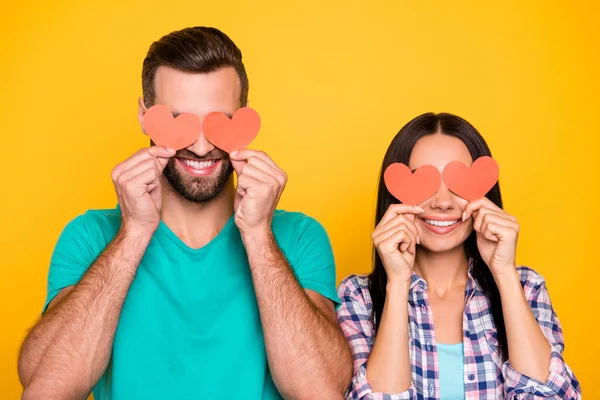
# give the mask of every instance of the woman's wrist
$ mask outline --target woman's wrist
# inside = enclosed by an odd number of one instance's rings
[[[411,279],[405,280],[407,279],[389,279],[388,277],[388,281],[386,287],[386,293],[396,295],[407,295],[410,289]]]
[[[504,272],[494,274],[494,279],[498,288],[501,293],[506,290],[511,290],[517,287],[521,286],[520,276],[515,266],[511,268],[505,268]]]

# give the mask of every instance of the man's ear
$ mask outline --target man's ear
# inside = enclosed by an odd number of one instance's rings
[[[145,107],[144,101],[142,97],[138,97],[138,120],[140,124],[143,133],[147,135],[147,134],[144,128],[144,115],[147,110],[146,105]]]

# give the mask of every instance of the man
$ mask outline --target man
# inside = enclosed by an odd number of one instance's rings
[[[23,399],[84,399],[92,391],[96,399],[334,399],[342,398],[351,378],[351,359],[347,344],[336,322],[334,308],[336,297],[334,260],[326,231],[313,219],[302,214],[275,210],[287,179],[285,174],[265,153],[245,149],[228,154],[211,145],[202,134],[194,144],[178,152],[158,146],[142,149],[114,168],[112,176],[118,200],[117,209],[89,211],[70,222],[62,232],[52,256],[48,280],[48,293],[43,316],[24,341],[19,360],[19,373],[24,388]],[[248,82],[240,51],[227,35],[214,28],[195,27],[168,34],[151,46],[142,66],[143,99],[139,100],[139,119],[143,128],[144,112],[153,104],[165,105],[174,113],[191,112],[202,118],[215,110],[230,115],[247,104]],[[237,187],[233,182],[233,170],[238,176]]]

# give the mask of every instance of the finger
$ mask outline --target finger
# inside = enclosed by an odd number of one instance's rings
[[[243,196],[259,186],[263,185],[263,183],[259,181],[254,178],[247,175],[241,175],[237,183],[236,192]]]
[[[165,168],[168,163],[172,158],[158,157],[157,157],[153,159],[156,161],[159,172],[163,173],[162,172]]]
[[[473,226],[476,231],[480,231],[481,225],[486,215],[499,215],[499,213],[495,210],[486,207],[482,207],[472,213],[473,221]]]
[[[477,215],[484,210],[489,213],[495,214],[500,216],[508,220],[515,222],[517,222],[517,218],[509,214],[504,210],[498,207],[494,207],[492,208],[484,206],[485,207],[482,207],[478,210],[474,211],[471,216],[474,218],[477,218]]]
[[[500,227],[495,223],[488,223],[490,224],[486,224],[486,226],[485,230],[481,232],[481,235],[488,240],[496,242],[498,242],[500,237],[503,236]]]
[[[519,226],[517,222],[511,219],[507,218],[507,215],[498,213],[496,210],[491,210],[487,208],[482,208],[474,214],[474,224],[473,226],[476,231],[483,231],[485,223],[492,221],[504,226],[514,228],[512,227]]]
[[[391,227],[403,223],[407,226],[416,238],[418,235],[418,230],[414,221],[411,217],[412,215],[403,214],[395,217],[390,220],[377,228],[377,230],[381,229],[383,231],[387,230]]]
[[[390,229],[374,237],[374,244],[378,245],[388,240],[396,235],[400,231],[404,231],[406,235],[406,240],[401,243],[399,242],[395,244],[400,247],[400,250],[405,252],[408,248],[413,255],[416,248],[416,237],[405,224],[401,224]]]
[[[157,169],[151,168],[143,171],[139,174],[133,177],[122,186],[125,192],[131,195],[135,195],[142,194],[151,192],[150,185],[156,184],[158,180]]]
[[[254,178],[256,180],[265,184],[272,184],[276,182],[276,178],[268,174],[254,165],[250,164],[251,163],[246,163],[241,169],[241,177],[246,176]]]
[[[151,157],[141,162],[152,161],[156,166],[157,170],[160,175],[161,175],[170,159],[165,158],[161,157]]]
[[[131,166],[136,164],[143,160],[150,158],[158,158],[169,159],[173,157],[177,153],[173,150],[170,150],[165,147],[161,146],[153,146],[141,149],[128,159],[124,163],[124,169],[129,169]]]
[[[409,249],[413,250],[411,244],[413,243],[408,232],[405,230],[399,230],[387,239],[381,243],[381,247],[389,251],[393,251],[397,249],[401,252],[405,252]],[[408,251],[412,254],[415,253],[412,251]]]
[[[251,157],[257,157],[263,160],[273,167],[273,168],[277,168],[277,166],[273,160],[264,152],[250,149],[243,149],[234,151],[230,154],[230,158],[240,161],[247,160]]]
[[[386,240],[392,236],[398,231],[401,230],[405,230],[411,237],[412,238],[416,240],[416,237],[405,224],[401,223],[403,224],[396,225],[385,231],[374,233],[373,238],[374,238],[374,242],[380,243]]]
[[[425,211],[420,206],[415,206],[404,204],[391,204],[388,208],[378,225],[378,226],[387,222],[397,216],[406,214],[417,215]]]
[[[148,189],[147,189],[149,193],[156,189],[158,186],[159,188],[159,184],[158,182],[154,182],[149,185],[148,184]]]
[[[148,152],[155,157],[164,158],[169,158],[173,157],[176,153],[177,152],[173,149],[168,147],[155,145],[148,148]]]
[[[125,171],[129,169],[133,166],[146,159],[152,158],[156,159],[158,157],[164,160],[166,159],[167,161],[175,155],[175,150],[170,150],[162,146],[150,146],[152,147],[140,149],[130,157],[121,163],[117,165],[113,171],[113,180]],[[164,161],[163,169],[165,164],[166,166],[166,161]]]
[[[128,168],[121,171],[121,176],[127,176],[126,180],[130,179],[130,176],[132,173],[135,174],[135,171],[141,171],[151,167],[157,168],[157,171],[159,167],[155,158],[148,158],[142,160],[135,164],[133,164]]]
[[[239,177],[242,173],[243,166],[247,164],[247,162],[246,160],[240,161],[234,160],[230,158],[231,165],[238,176]]]
[[[514,236],[518,233],[519,229],[518,225],[514,222],[496,215],[488,214],[484,219],[480,228],[479,232],[481,232],[484,237],[488,238],[491,231],[489,226],[493,226],[493,233],[501,235],[502,238],[506,238]]]
[[[406,215],[398,215],[385,223],[378,226],[375,230],[374,235],[389,230],[391,227],[399,225],[402,223],[405,224],[412,233],[417,240],[417,243],[420,243],[420,240],[418,230],[414,222],[409,219]]]
[[[408,251],[409,253],[414,254],[416,253],[416,246],[419,241],[419,240],[418,236],[412,233],[410,229],[406,231],[409,238],[408,242],[403,243],[400,250],[404,252],[404,251]]]
[[[469,218],[470,218],[473,213],[483,207],[486,207],[491,209],[495,209],[502,210],[490,200],[485,197],[483,197],[472,201],[468,203],[463,212],[462,219],[464,221]]]
[[[276,166],[274,166],[263,159],[259,157],[255,156],[248,157],[248,164],[256,166],[258,168],[274,178],[278,182],[283,185],[287,181],[287,177],[285,173],[281,169]]]
[[[117,179],[116,183],[121,187],[125,186],[127,184],[143,173],[148,170],[153,170],[157,178],[160,174],[157,168],[156,163],[154,159],[147,159],[135,165],[131,168],[120,175]]]

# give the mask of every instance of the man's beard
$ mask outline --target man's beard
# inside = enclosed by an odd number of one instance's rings
[[[218,196],[223,190],[227,182],[233,171],[233,168],[226,153],[222,153],[214,155],[210,153],[206,156],[202,158],[197,157],[187,150],[183,150],[186,154],[178,154],[169,160],[163,172],[163,174],[173,190],[190,202],[201,203],[208,202]],[[182,156],[196,161],[200,161],[217,158],[220,159],[218,169],[216,176],[204,177],[196,177],[181,170],[183,167],[176,165],[180,162],[175,159]]]

